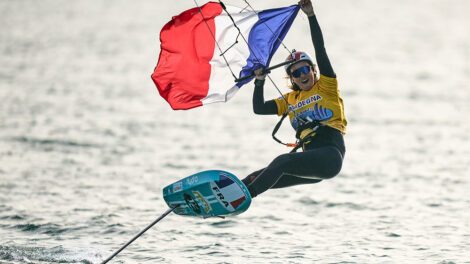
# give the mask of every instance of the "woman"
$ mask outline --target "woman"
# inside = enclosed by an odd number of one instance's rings
[[[335,74],[331,65],[325,49],[321,30],[315,15],[311,0],[301,0],[299,4],[302,10],[308,17],[318,68],[306,52],[294,52],[286,59],[294,62],[285,67],[292,84],[292,91],[275,100],[264,101],[263,88],[265,80],[265,75],[262,69],[255,71],[256,76],[253,100],[253,109],[256,114],[267,115],[275,114],[280,115],[288,113],[290,120],[303,151],[284,154],[276,158],[265,168],[254,172],[242,180],[250,191],[251,195],[255,197],[271,188],[281,188],[301,184],[317,183],[325,179],[329,179],[335,176],[340,172],[345,151],[343,136],[345,132],[347,123],[344,113],[343,101],[339,94],[338,85]]]

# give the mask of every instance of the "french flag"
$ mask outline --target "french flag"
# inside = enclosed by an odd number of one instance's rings
[[[252,74],[254,70],[260,67],[268,67],[272,57],[287,33],[300,9],[298,5],[255,12],[254,11],[226,5],[226,12],[220,3],[214,2],[209,3],[186,11],[175,17],[162,28],[160,35],[161,49],[157,65],[151,76],[160,94],[170,105],[175,110],[189,109],[211,103],[218,102],[226,102],[246,83],[250,82],[253,78],[242,81],[236,82],[234,76],[240,78]]]

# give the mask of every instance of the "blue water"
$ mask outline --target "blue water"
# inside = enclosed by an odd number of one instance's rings
[[[268,164],[274,157],[289,150],[269,138],[277,117],[255,116],[251,109],[251,86],[244,87],[230,102],[187,111],[173,111],[159,96],[150,78],[157,59],[159,49],[158,32],[173,15],[193,6],[193,2],[139,1],[25,1],[0,1],[0,180],[0,263],[99,263],[167,209],[160,193],[166,185],[201,170],[223,169],[241,177]],[[326,46],[339,80],[348,118],[347,153],[343,170],[337,178],[318,184],[270,191],[256,198],[247,212],[232,218],[202,220],[169,215],[115,258],[115,263],[470,263],[470,179],[470,86],[470,35],[469,2],[464,0],[375,1],[371,0],[345,1],[334,0],[314,2],[325,37]],[[285,40],[289,48],[312,51],[305,17],[300,15]],[[278,135],[286,141],[293,141],[293,132],[287,124]],[[260,9],[282,5],[277,0],[251,4]],[[286,84],[281,70],[271,74],[281,88]],[[278,97],[271,84],[266,86],[266,97]],[[281,49],[272,62],[286,57]],[[239,1],[226,1],[243,7]]]

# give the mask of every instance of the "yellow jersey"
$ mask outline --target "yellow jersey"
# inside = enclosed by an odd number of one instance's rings
[[[347,121],[345,116],[344,109],[343,100],[340,95],[339,92],[337,79],[321,75],[319,79],[310,90],[306,91],[301,90],[289,92],[282,97],[275,99],[278,111],[278,115],[283,115],[287,111],[292,125],[296,131],[299,125],[297,116],[309,121],[318,121],[322,124],[338,130],[344,135],[346,131]]]

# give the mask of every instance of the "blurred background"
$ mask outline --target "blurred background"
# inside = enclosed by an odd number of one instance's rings
[[[167,209],[160,192],[168,184],[202,170],[223,169],[242,177],[266,165],[279,154],[290,151],[270,139],[277,117],[253,115],[251,106],[252,85],[245,85],[231,101],[186,111],[173,111],[159,95],[150,77],[158,58],[160,28],[174,16],[196,5],[191,1],[185,1],[25,0],[16,1],[0,0],[0,206],[0,263],[99,263]],[[469,0],[374,1],[370,0],[342,1],[313,1],[324,36],[326,47],[339,81],[349,123],[346,139],[347,152],[342,172],[336,178],[317,184],[269,191],[256,198],[247,212],[234,218],[201,220],[170,215],[115,258],[116,263],[470,263],[470,198],[466,194],[470,188],[470,86],[470,35]],[[300,12],[284,42],[290,48],[313,53],[306,16]],[[257,10],[292,5],[296,1],[250,1]],[[271,75],[277,85],[287,92],[283,70],[276,70]],[[278,136],[286,141],[294,141],[294,132],[286,122]],[[272,63],[283,61],[288,53],[280,48]],[[267,99],[279,96],[269,83],[265,89]],[[242,0],[226,0],[226,4],[245,7]]]

